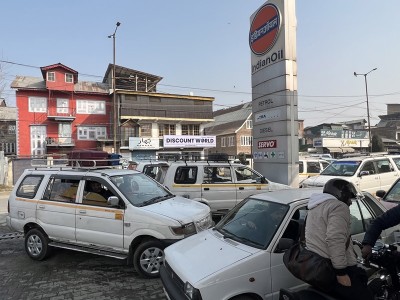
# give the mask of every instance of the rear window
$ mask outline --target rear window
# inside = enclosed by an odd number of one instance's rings
[[[196,183],[197,175],[197,167],[185,166],[183,167],[178,167],[175,174],[174,178],[174,182],[178,184],[192,184]]]
[[[27,175],[22,181],[16,192],[16,196],[18,197],[29,198],[34,198],[43,178],[43,176],[35,175]]]

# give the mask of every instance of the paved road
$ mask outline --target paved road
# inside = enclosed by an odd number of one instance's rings
[[[125,299],[144,300],[152,299],[165,300],[160,279],[141,279],[134,270],[123,261],[94,255],[59,249],[55,249],[50,257],[44,261],[39,262],[31,260],[25,252],[23,238],[10,238],[8,239],[0,239],[0,300],[32,300],[36,299],[47,300],[62,300],[66,299],[81,300],[91,299],[102,300],[114,299],[121,300]],[[11,231],[6,225],[7,205],[8,193],[0,192],[0,236]]]

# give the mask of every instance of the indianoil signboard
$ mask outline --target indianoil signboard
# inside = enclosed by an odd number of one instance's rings
[[[298,187],[298,119],[296,41],[296,29],[295,0],[270,0],[263,5],[250,17],[249,44],[251,52],[252,92],[253,110],[253,145],[254,168],[271,180]]]

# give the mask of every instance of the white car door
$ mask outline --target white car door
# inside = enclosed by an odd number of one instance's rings
[[[236,185],[237,203],[241,201],[247,197],[251,195],[260,193],[268,191],[268,185],[261,175],[255,172],[249,168],[240,166],[233,166],[234,173],[236,178]]]
[[[123,249],[123,230],[124,210],[119,208],[111,207],[107,204],[107,196],[118,195],[111,190],[110,186],[105,180],[97,178],[90,178],[88,177],[81,181],[81,189],[79,195],[79,206],[77,207],[76,218],[76,236],[77,242],[85,244],[90,244],[117,249]],[[94,181],[101,183],[102,189],[107,189],[104,194],[91,191],[88,189],[89,183]]]
[[[376,163],[378,171],[380,178],[380,183],[381,185],[379,189],[383,190],[388,191],[389,189],[399,176],[395,166],[393,165],[392,164],[388,158],[383,158],[385,159],[376,159]]]

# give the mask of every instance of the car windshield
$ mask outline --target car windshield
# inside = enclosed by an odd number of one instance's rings
[[[383,199],[386,201],[400,202],[400,181],[398,180],[392,187],[389,191],[384,197]]]
[[[357,170],[361,162],[359,161],[334,161],[320,173],[322,174],[320,175],[339,176],[353,176]]]
[[[160,185],[151,179],[147,176],[141,173],[137,173],[135,174],[131,174],[115,176],[111,176],[111,180],[128,200],[131,203],[136,206],[143,206],[148,205],[168,199],[174,196]]]
[[[249,198],[229,212],[227,216],[216,225],[215,229],[225,237],[253,247],[264,249],[268,246],[277,229],[284,218],[290,206],[272,202]]]

